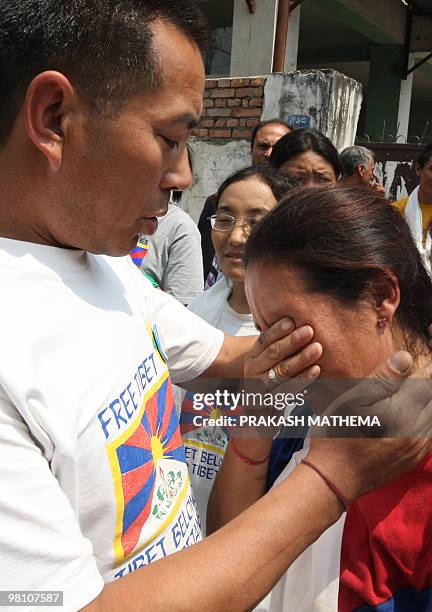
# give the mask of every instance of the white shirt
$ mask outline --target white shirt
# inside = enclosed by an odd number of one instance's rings
[[[105,583],[200,540],[200,528],[190,487],[165,356],[165,349],[172,378],[178,382],[195,378],[212,364],[221,347],[224,336],[146,281],[128,258],[113,258],[1,238],[0,243],[0,283],[3,291],[0,303],[0,478],[3,493],[0,497],[0,572],[4,589],[64,590],[64,610],[78,610],[96,597]]]

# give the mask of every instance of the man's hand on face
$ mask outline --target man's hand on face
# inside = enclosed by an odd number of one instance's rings
[[[292,380],[293,386],[297,380],[299,389],[319,376],[320,368],[316,363],[322,355],[322,346],[317,342],[313,342],[314,330],[309,326],[295,328],[294,322],[289,318],[284,318],[265,330],[261,332],[252,350],[245,360],[244,373],[245,380],[258,378],[266,385],[275,386]]]
[[[334,482],[347,499],[353,500],[364,493],[388,482],[415,467],[422,458],[432,451],[432,362],[411,376],[413,362],[409,353],[403,351],[394,354],[388,361],[380,365],[370,376],[335,401],[328,409],[327,414],[347,415],[378,416],[384,435],[380,437],[370,437],[334,438],[312,437],[310,449],[307,459],[316,465],[328,478]]]
[[[411,469],[432,450],[432,364],[411,375],[413,364],[411,356],[406,352],[398,352],[374,371],[370,376],[333,402],[325,412],[329,415],[363,415],[378,416],[383,432],[388,437],[364,437],[367,432],[357,437],[345,438],[312,437],[308,459],[317,465],[340,489],[348,499],[353,500],[367,491],[382,485]],[[322,346],[313,340],[313,329],[309,326],[296,329],[292,320],[287,318],[279,321],[260,334],[252,350],[245,361],[245,379],[258,379],[273,388],[284,383],[289,384],[289,391],[295,392],[319,377],[320,369],[316,363],[322,355]],[[272,368],[276,375],[276,381],[268,376]],[[432,324],[428,332],[432,337]]]

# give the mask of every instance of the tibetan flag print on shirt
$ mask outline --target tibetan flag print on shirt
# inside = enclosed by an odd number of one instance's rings
[[[130,256],[135,265],[139,268],[141,267],[142,263],[148,252],[149,246],[149,241],[142,237],[139,240],[137,245],[130,254]]]

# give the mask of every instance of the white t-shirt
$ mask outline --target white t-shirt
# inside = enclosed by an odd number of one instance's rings
[[[209,496],[216,476],[223,459],[228,442],[228,436],[226,430],[218,426],[194,428],[186,432],[194,411],[188,410],[190,393],[188,393],[183,403],[184,410],[181,417],[183,434],[183,442],[189,469],[190,478],[202,524],[203,533],[205,533],[206,515]],[[239,314],[231,308],[227,300],[231,292],[229,284],[224,275],[209,289],[205,291],[194,299],[188,308],[212,325],[229,335],[238,336],[246,336],[258,334],[251,314]]]
[[[78,610],[96,597],[106,583],[201,539],[200,527],[190,486],[165,357],[165,349],[172,378],[179,383],[196,377],[211,365],[221,348],[224,336],[145,280],[129,258],[113,258],[1,238],[0,243],[0,327],[1,349],[0,382],[0,480],[3,492],[0,498],[0,572],[2,589],[64,590],[64,610]]]

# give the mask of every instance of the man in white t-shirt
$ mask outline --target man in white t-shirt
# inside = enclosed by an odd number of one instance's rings
[[[199,521],[189,483],[169,379],[180,382],[199,376],[238,376],[263,377],[274,367],[279,376],[291,376],[311,366],[304,346],[308,343],[286,318],[262,334],[248,355],[252,341],[225,337],[185,309],[172,298],[152,288],[127,256],[141,235],[156,231],[158,217],[166,211],[171,188],[185,188],[191,180],[185,144],[201,113],[204,78],[200,49],[208,45],[200,13],[189,0],[167,3],[156,0],[77,0],[71,4],[54,0],[13,0],[0,6],[0,116],[0,285],[0,333],[2,352],[0,367],[0,552],[1,591],[62,591],[64,610],[212,610],[248,609],[261,599],[293,560],[343,513],[341,500],[316,471],[304,466],[228,526],[201,543]],[[358,445],[338,441],[329,448],[316,440],[308,456],[351,499],[387,479],[396,471],[413,466],[426,448],[422,443],[363,441]],[[406,354],[402,370],[382,366],[380,375],[402,380],[411,365]],[[12,593],[15,606],[32,600]]]

